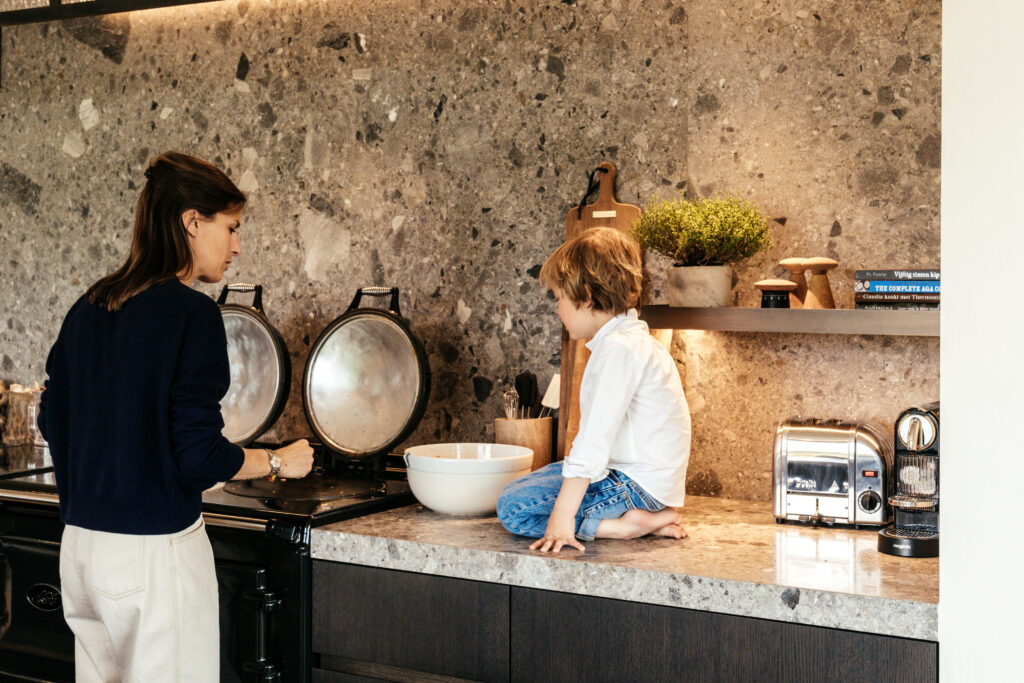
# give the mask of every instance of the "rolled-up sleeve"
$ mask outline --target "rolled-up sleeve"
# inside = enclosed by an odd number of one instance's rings
[[[189,320],[183,338],[179,361],[171,393],[171,440],[173,452],[181,476],[206,486],[231,479],[240,469],[244,460],[244,453],[241,448],[227,440],[222,434],[224,424],[219,401],[226,393],[230,383],[230,374],[223,321],[217,306],[211,301],[209,306],[202,306]]]
[[[590,357],[581,382],[580,393],[581,422],[579,431],[563,464],[563,476],[599,480],[605,476],[612,448],[627,411],[642,379],[643,368],[634,351],[626,345],[608,340]]]

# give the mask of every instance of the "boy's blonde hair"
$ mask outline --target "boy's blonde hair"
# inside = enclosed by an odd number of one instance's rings
[[[640,245],[627,233],[612,228],[600,227],[586,230],[563,244],[545,261],[540,272],[540,280],[547,287],[558,290],[578,307],[591,300],[595,310],[619,314],[640,305],[643,289],[643,267]]]

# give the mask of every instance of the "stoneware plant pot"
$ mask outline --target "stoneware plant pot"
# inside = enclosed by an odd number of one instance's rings
[[[717,266],[673,266],[669,268],[667,280],[668,296],[670,305],[678,307],[726,307],[730,305],[733,271],[730,265],[719,265]]]

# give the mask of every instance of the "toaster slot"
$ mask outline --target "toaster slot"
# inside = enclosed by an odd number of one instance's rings
[[[791,493],[814,494],[825,494],[841,496],[845,496],[849,493],[850,487],[849,467],[846,461],[842,461],[831,457],[817,457],[803,455],[798,459],[790,459],[787,470],[787,491]]]
[[[826,521],[844,521],[850,518],[849,501],[847,496],[818,494],[820,495],[789,495],[786,499],[786,514],[788,518],[809,521],[819,520]]]

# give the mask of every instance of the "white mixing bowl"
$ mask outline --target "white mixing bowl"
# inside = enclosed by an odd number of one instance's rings
[[[423,471],[464,474],[471,473],[487,473],[516,471],[531,467],[533,455],[532,449],[522,446],[486,443],[446,443],[444,444],[429,444],[407,448],[404,456],[408,468]]]
[[[524,447],[495,444],[434,444],[407,449],[405,457],[410,488],[419,502],[436,512],[453,515],[468,515],[494,513],[501,490],[508,482],[529,473],[533,456],[532,450]]]

